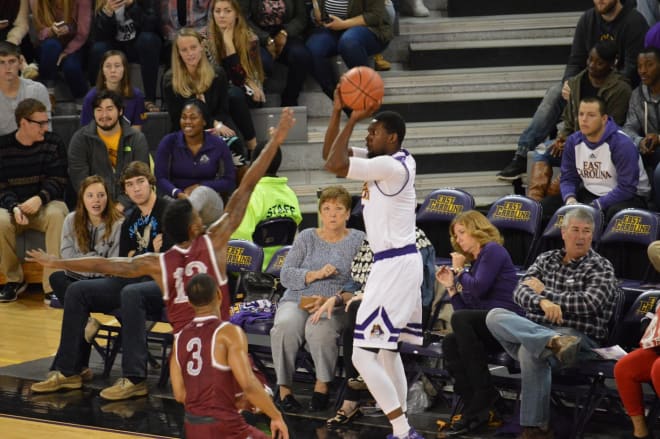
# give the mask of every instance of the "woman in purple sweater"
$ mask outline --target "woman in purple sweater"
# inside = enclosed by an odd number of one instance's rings
[[[450,225],[450,238],[452,246],[456,251],[451,253],[452,267],[441,266],[436,274],[436,279],[446,288],[454,308],[451,323],[454,332],[446,336],[443,342],[443,350],[448,370],[454,379],[454,391],[463,398],[464,407],[461,419],[452,423],[451,428],[454,434],[461,434],[478,429],[488,422],[490,410],[501,396],[492,383],[488,367],[488,354],[503,351],[501,345],[491,334],[485,324],[486,315],[491,308],[504,308],[522,314],[522,310],[513,302],[513,292],[517,283],[516,270],[506,249],[501,245],[503,240],[497,228],[481,213],[472,210],[457,215]],[[465,267],[469,262],[470,268]]]
[[[203,102],[196,99],[185,101],[181,114],[180,121],[181,130],[167,135],[161,140],[156,153],[155,164],[155,174],[159,191],[173,198],[188,198],[203,220],[204,224],[210,224],[220,216],[223,210],[222,194],[230,194],[236,187],[236,173],[230,150],[222,138],[205,131],[208,110]]]

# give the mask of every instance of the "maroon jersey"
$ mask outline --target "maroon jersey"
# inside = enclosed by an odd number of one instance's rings
[[[185,286],[191,278],[200,273],[207,273],[215,279],[222,291],[221,315],[223,320],[229,320],[230,296],[226,277],[220,273],[212,243],[208,235],[203,234],[193,240],[191,245],[187,248],[182,248],[176,245],[172,247],[167,251],[159,255],[162,275],[163,293],[163,298],[167,308],[168,319],[173,328],[174,333],[178,332],[193,319],[195,314],[185,292]]]
[[[187,414],[199,417],[209,417],[218,422],[206,426],[192,426],[191,430],[209,428],[216,433],[210,437],[227,438],[263,437],[254,434],[255,430],[248,425],[238,411],[235,404],[235,399],[242,394],[242,390],[236,381],[229,365],[224,365],[217,362],[213,353],[218,331],[226,325],[231,325],[231,323],[222,321],[215,316],[195,317],[180,333],[175,336],[176,350],[176,360],[182,373],[186,391],[185,408]],[[190,426],[186,425],[187,433]]]

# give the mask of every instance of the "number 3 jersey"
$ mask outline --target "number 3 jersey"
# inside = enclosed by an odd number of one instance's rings
[[[229,320],[230,296],[226,278],[220,272],[211,240],[208,235],[203,234],[193,240],[189,248],[183,248],[176,245],[160,255],[160,262],[162,275],[163,293],[163,299],[166,304],[168,320],[173,327],[173,333],[177,333],[194,318],[194,312],[185,292],[185,286],[195,274],[204,273],[212,275],[222,290],[221,316],[222,320]]]

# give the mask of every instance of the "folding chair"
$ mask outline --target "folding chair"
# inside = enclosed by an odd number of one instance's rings
[[[261,272],[264,255],[262,247],[250,241],[233,239],[229,241],[227,245],[226,266],[227,274],[234,276],[229,276],[229,280],[233,284],[230,288],[232,303],[238,301],[242,300],[244,291],[241,291],[241,284],[242,274],[248,272]]]
[[[538,236],[541,223],[542,211],[540,203],[527,197],[516,195],[507,195],[497,200],[490,208],[487,216],[490,221],[500,232],[504,240],[504,246],[509,253],[515,266],[521,269],[527,268],[532,263],[533,251]]]
[[[436,265],[446,265],[451,263],[449,255],[453,250],[450,243],[449,232],[449,225],[456,215],[462,212],[473,209],[475,204],[474,198],[467,192],[463,190],[455,188],[443,188],[434,191],[427,195],[423,203],[419,206],[416,216],[416,223],[419,228],[423,230],[433,245],[436,253]]]

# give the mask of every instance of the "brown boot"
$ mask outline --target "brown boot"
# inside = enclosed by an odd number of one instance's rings
[[[528,192],[527,196],[537,201],[539,201],[546,196],[546,192],[552,176],[552,169],[548,163],[543,161],[536,161],[532,166],[531,175],[529,179]]]
[[[560,195],[560,176],[555,176],[552,180],[549,186],[548,187],[546,194],[548,196]]]

